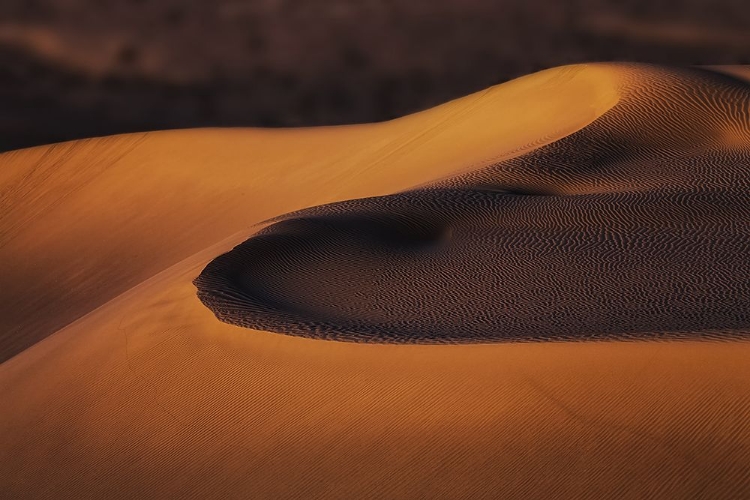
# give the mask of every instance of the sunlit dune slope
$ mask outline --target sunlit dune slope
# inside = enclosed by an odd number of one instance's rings
[[[272,216],[318,204],[367,196],[382,195],[490,164],[560,138],[588,124],[616,102],[619,69],[579,66],[544,71],[394,122],[374,125],[286,131],[252,130],[197,130],[114,137],[61,144],[0,155],[0,262],[3,267],[0,288],[0,359],[5,359],[159,271],[237,231],[250,232],[250,226]]]
[[[710,70],[603,64],[551,69],[419,114],[379,125],[287,131],[205,130],[113,137],[0,155],[0,279],[1,343],[6,360],[0,366],[0,498],[742,498],[750,496],[750,334],[746,324],[748,213],[747,188],[749,88],[736,77]],[[506,339],[606,339],[611,341],[508,343]],[[485,342],[469,345],[420,345],[439,340]],[[359,343],[314,340],[303,336],[370,341]]]

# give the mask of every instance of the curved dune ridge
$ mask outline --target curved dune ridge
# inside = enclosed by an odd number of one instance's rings
[[[616,103],[620,69],[606,65],[579,65],[542,71],[392,122],[342,127],[298,129],[203,129],[136,134],[72,142],[0,154],[0,263],[11,263],[0,275],[0,361],[7,359],[143,281],[194,254],[238,233],[265,219],[296,210],[337,201],[388,194],[480,168],[557,140],[587,125]],[[44,250],[36,257],[29,258],[29,248]]]
[[[701,69],[671,70],[622,66],[618,103],[585,128],[522,155],[405,192],[314,207],[282,217],[229,252],[214,259],[195,280],[200,300],[224,322],[255,329],[334,340],[417,343],[616,339],[743,337],[750,326],[750,86],[741,80]]]
[[[642,65],[591,64],[546,70],[396,121],[356,126],[284,130],[212,129],[135,134],[66,143],[0,154],[0,498],[371,499],[456,498],[551,499],[750,498],[750,330],[747,326],[748,296],[747,232],[748,68],[678,69]],[[665,338],[660,342],[507,342],[522,339],[636,339]],[[323,342],[309,336],[360,342]]]

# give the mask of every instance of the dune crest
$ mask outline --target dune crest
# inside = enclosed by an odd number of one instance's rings
[[[747,88],[738,78],[701,69],[679,70],[639,65],[591,65],[551,69],[403,119],[375,125],[301,130],[193,130],[95,139],[0,155],[0,461],[0,498],[331,498],[730,499],[750,497],[750,343],[746,327],[747,254]],[[664,342],[504,342],[527,338],[641,338],[650,327]],[[368,343],[318,341],[303,337],[347,338]],[[292,334],[243,329],[242,322]],[[463,345],[420,345],[429,342],[459,342]]]
[[[524,154],[404,193],[332,204],[289,215],[212,262],[195,281],[200,299],[223,321],[249,328],[335,340],[436,343],[551,340],[743,337],[750,328],[750,264],[746,254],[750,241],[750,85],[702,69],[670,70],[626,68],[617,104],[583,129]]]
[[[598,65],[580,65],[543,71],[392,122],[371,125],[291,130],[194,130],[137,134],[79,141],[0,154],[0,261],[6,264],[0,289],[0,361],[15,354],[155,274],[221,240],[266,219],[306,207],[368,196],[385,195],[486,166],[499,159],[518,155],[578,130],[597,118],[616,102],[620,70]],[[37,248],[49,257],[28,257],[29,248]]]

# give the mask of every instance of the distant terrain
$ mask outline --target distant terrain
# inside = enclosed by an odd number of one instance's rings
[[[742,0],[676,2],[628,1],[612,5],[602,0],[498,2],[489,0],[379,1],[225,0],[4,0],[0,6],[0,151],[78,138],[126,132],[204,126],[306,126],[381,121],[429,107],[536,70],[573,62],[623,60],[676,64],[750,64],[749,11]]]

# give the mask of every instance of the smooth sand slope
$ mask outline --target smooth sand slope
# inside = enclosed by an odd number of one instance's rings
[[[0,351],[6,360],[0,366],[0,497],[355,498],[740,498],[750,495],[750,350],[748,245],[749,241],[750,87],[742,81],[742,69],[680,70],[634,65],[592,65],[554,68],[421,113],[378,125],[287,131],[204,130],[112,137],[0,155]],[[552,338],[575,342],[507,343],[507,339],[540,340]],[[478,345],[420,345],[426,342],[484,342]],[[312,336],[369,342],[345,343],[301,338]],[[274,216],[280,222],[254,226]]]
[[[124,136],[61,144],[0,155],[0,262],[5,263],[0,291],[0,360],[9,357],[163,269],[239,231],[247,238],[253,224],[287,212],[328,202],[386,194],[487,165],[553,141],[585,126],[617,102],[616,76],[611,69],[574,67],[542,72],[396,121],[375,125],[288,131],[202,130]]]

